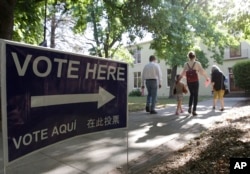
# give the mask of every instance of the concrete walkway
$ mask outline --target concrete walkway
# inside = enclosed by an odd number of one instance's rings
[[[209,128],[225,114],[235,107],[246,98],[225,98],[225,111],[221,112],[218,110],[212,110],[212,100],[199,102],[197,110],[198,116],[194,117],[190,116],[187,112],[187,107],[183,106],[186,112],[179,116],[174,115],[175,111],[175,105],[169,105],[163,109],[158,109],[158,114],[154,115],[149,114],[144,111],[132,113],[129,113],[128,121],[129,129],[122,129],[84,136],[68,140],[49,147],[18,160],[7,167],[4,173],[3,160],[2,143],[0,144],[1,148],[0,154],[1,158],[0,174],[67,174],[98,174],[117,173],[115,169],[123,166],[123,171],[130,171],[126,173],[140,173],[140,169],[148,162],[149,156],[154,159],[154,154],[149,152],[153,149],[157,148],[166,151],[166,155],[171,152],[179,149],[189,142],[193,138],[199,135],[203,131]],[[128,161],[134,161],[134,165],[126,165]],[[137,160],[141,156],[145,157]]]

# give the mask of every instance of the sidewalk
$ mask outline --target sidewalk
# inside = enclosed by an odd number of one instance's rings
[[[49,147],[25,157],[17,161],[6,168],[6,174],[80,174],[96,174],[117,173],[116,168],[123,166],[122,171],[129,170],[129,173],[139,173],[143,165],[148,164],[153,164],[155,160],[160,158],[153,149],[166,152],[165,155],[179,149],[189,142],[193,138],[199,135],[202,131],[207,129],[213,125],[216,121],[220,120],[220,116],[228,112],[240,102],[247,98],[225,98],[225,111],[221,112],[218,110],[212,110],[212,100],[199,102],[197,110],[198,116],[192,117],[187,112],[187,106],[184,107],[185,113],[179,116],[174,115],[175,111],[175,105],[169,105],[163,109],[158,109],[158,114],[154,115],[149,114],[144,111],[132,113],[129,113],[128,122],[129,126],[127,130],[121,129],[94,134],[71,139]],[[2,139],[1,140],[1,149],[0,153],[1,157],[0,174],[4,174],[3,164]],[[127,167],[127,161],[130,161]],[[139,161],[137,157],[141,157]]]

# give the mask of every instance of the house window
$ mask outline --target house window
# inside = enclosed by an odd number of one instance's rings
[[[139,49],[137,49],[133,51],[134,63],[134,64],[141,63],[141,50]]]
[[[233,69],[230,67],[228,68],[229,72],[229,77],[228,81],[229,79],[228,83],[230,84],[228,84],[230,91],[239,91],[243,90],[241,89],[237,86],[235,82],[235,78],[233,73]]]
[[[230,49],[230,56],[231,58],[236,57],[241,57],[241,45],[237,45],[239,46],[231,46]]]
[[[170,87],[171,81],[171,77],[172,69],[167,69],[167,86]]]
[[[141,88],[142,84],[142,79],[140,78],[142,78],[141,73],[141,72],[134,72],[134,88]]]

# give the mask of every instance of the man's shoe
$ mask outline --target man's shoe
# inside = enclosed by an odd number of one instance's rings
[[[197,113],[195,111],[191,114],[194,116],[197,116]]]
[[[189,108],[188,111],[189,114],[191,114],[191,108]]]
[[[146,112],[150,112],[150,110],[148,106],[146,106],[145,110],[146,108]]]
[[[158,113],[154,110],[153,110],[149,113],[152,114],[156,114]]]

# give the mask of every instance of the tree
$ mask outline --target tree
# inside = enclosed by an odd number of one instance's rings
[[[50,3],[49,2],[48,9],[47,22],[50,26],[50,31],[49,35],[50,37],[50,47],[52,48],[56,48],[56,39],[57,39],[61,42],[67,43],[69,45],[73,45],[73,39],[69,39],[71,40],[65,39],[65,35],[69,35],[70,27],[72,28],[74,25],[74,21],[72,18],[72,12],[74,8],[71,1],[60,1],[54,0],[54,2]],[[56,31],[59,30],[61,31]]]
[[[12,37],[13,28],[14,22],[14,9],[16,5],[16,0],[0,0],[0,9],[1,7],[0,14],[0,38],[7,39],[11,39]]]
[[[6,6],[8,5],[13,8],[12,16],[6,11],[0,11],[5,13],[9,17],[7,21],[10,29],[6,31],[6,27],[0,30],[1,38],[35,44],[41,43],[45,38],[46,31],[50,31],[46,33],[50,36],[50,47],[55,48],[56,46],[56,39],[60,40],[57,43],[63,42],[64,47],[68,45],[75,49],[84,51],[84,43],[83,41],[77,45],[75,43],[80,41],[79,37],[76,39],[71,32],[73,27],[77,33],[82,33],[86,30],[88,22],[93,24],[93,20],[98,19],[94,25],[95,25],[94,39],[97,44],[92,48],[91,53],[102,57],[117,57],[119,55],[127,55],[124,60],[128,62],[132,62],[132,56],[127,54],[124,49],[119,50],[120,46],[121,47],[120,41],[124,32],[124,28],[120,21],[121,14],[121,10],[112,10],[111,5],[116,4],[114,5],[119,6],[119,2],[113,1],[111,4],[107,1],[107,5],[101,1],[75,0],[37,0],[17,1],[12,1],[16,4],[1,0],[0,1],[0,5],[4,4]],[[103,21],[106,21],[107,25],[102,28]],[[6,21],[1,20],[1,26],[7,25],[6,24],[2,25]],[[45,8],[45,4],[47,4],[47,8]],[[95,13],[95,11],[98,7],[99,8]],[[119,52],[115,54],[118,49]],[[69,38],[71,34],[72,38]],[[87,16],[88,11],[89,15]]]
[[[59,0],[61,1],[55,0],[27,0],[23,1],[19,0],[0,0],[0,38],[24,42],[32,44],[38,44],[44,40],[44,27],[45,23],[44,20],[45,16],[48,20],[54,19],[52,23],[52,38],[55,36],[55,31],[58,26],[58,24],[65,20],[61,17],[60,19],[56,19],[56,15],[60,14],[62,16],[71,10],[72,4],[75,4],[77,2],[82,3],[88,0]],[[55,47],[54,43],[53,39],[52,40],[52,47]],[[49,12],[46,17],[45,14],[45,10]],[[48,9],[45,9],[46,2],[48,5]],[[51,17],[54,15],[54,18]],[[49,28],[45,28],[46,30]]]
[[[136,35],[143,38],[143,31],[148,31],[152,33],[156,42],[155,47],[159,55],[164,53],[164,60],[167,55],[168,64],[173,61],[179,67],[185,58],[176,59],[177,53],[185,54],[192,46],[193,38],[200,38],[203,42],[214,53],[213,57],[218,63],[222,63],[221,55],[222,55],[224,46],[228,44],[228,37],[222,34],[222,30],[217,27],[218,21],[222,24],[220,27],[226,31],[234,31],[228,27],[234,27],[234,30],[243,31],[246,37],[249,30],[249,12],[246,10],[242,12],[239,11],[230,13],[223,11],[224,7],[216,11],[217,7],[224,1],[211,1],[199,0],[195,1],[189,0],[178,1],[168,0],[129,0],[125,1],[109,0],[48,0],[48,4],[64,4],[64,9],[61,14],[72,13],[76,22],[72,21],[72,27],[76,33],[82,33],[86,30],[87,22],[93,29],[93,39],[90,43],[92,44],[92,54],[98,55],[104,57],[111,57],[120,45],[121,33],[129,33],[129,38],[133,41]],[[0,7],[5,10],[0,10],[0,38],[22,41],[33,44],[40,43],[43,39],[44,4],[46,0],[28,0],[24,1],[18,0],[0,0]],[[52,28],[52,38],[55,38],[53,32],[61,21],[58,17],[59,20],[55,22]],[[231,8],[231,1],[225,1],[227,5],[225,9]],[[250,5],[247,2],[242,0],[241,3],[245,2],[242,7]],[[55,47],[51,39],[52,47]],[[232,18],[236,14],[237,18]],[[156,45],[160,46],[158,49]]]
[[[214,6],[213,12],[216,14],[216,19],[221,22],[223,26],[227,27],[228,32],[233,35],[239,39],[242,38],[250,40],[250,14],[249,10],[250,6],[250,2],[245,0],[232,0],[230,1],[218,0]]]
[[[151,48],[155,49],[157,56],[165,60],[167,64],[171,67],[172,71],[171,78],[170,91],[169,96],[172,97],[173,83],[174,85],[175,78],[177,71],[177,67],[182,66],[187,59],[186,55],[189,50],[195,50],[199,60],[202,64],[204,68],[208,67],[208,60],[205,54],[196,44],[199,43],[207,46],[208,48],[213,54],[212,58],[218,63],[222,63],[222,60],[224,52],[224,47],[228,45],[230,38],[225,31],[220,31],[217,27],[217,21],[210,12],[211,4],[207,1],[190,1],[186,0],[182,1],[170,1],[165,1],[161,5],[157,10],[152,16],[150,21],[146,24],[149,31],[153,33],[153,42]]]
[[[120,11],[112,9],[110,6],[99,0],[92,0],[87,6],[88,15],[79,17],[75,26],[73,30],[77,33],[84,33],[86,28],[82,26],[88,23],[88,29],[87,27],[88,35],[89,45],[91,45],[90,54],[105,58],[112,57],[117,49],[121,46],[122,35],[125,33],[126,29],[121,22],[121,18]],[[112,5],[120,6],[119,1],[112,2]],[[74,13],[75,17],[79,16],[80,11]],[[91,35],[88,34],[91,33]]]
[[[1,6],[0,15],[0,38],[5,39],[11,40],[24,41],[28,43],[34,42],[38,42],[41,37],[42,39],[42,36],[40,36],[40,32],[42,31],[42,27],[41,23],[42,15],[41,6],[43,2],[43,0],[28,0],[24,1],[12,0],[0,0],[0,8]]]

